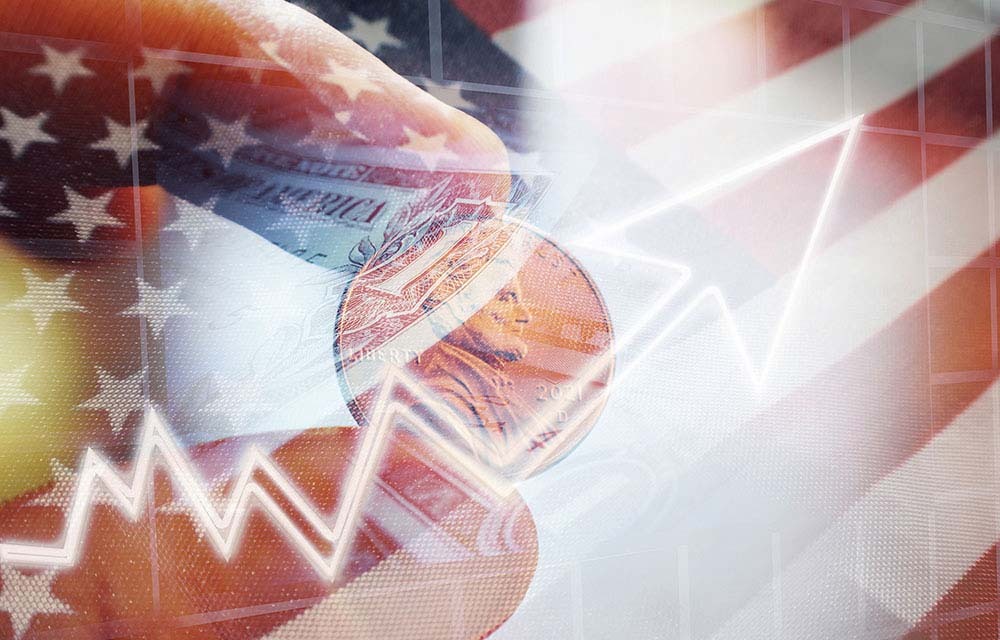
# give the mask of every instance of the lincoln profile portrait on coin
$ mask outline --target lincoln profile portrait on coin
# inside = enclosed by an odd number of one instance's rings
[[[452,233],[437,227],[413,233],[400,232],[384,254],[375,253],[354,279],[339,310],[337,346],[348,404],[360,425],[371,424],[390,395],[406,413],[397,415],[395,429],[427,428],[486,467],[510,479],[527,478],[556,463],[576,447],[596,421],[615,362],[608,354],[611,336],[606,309],[583,270],[553,243],[515,223],[490,218],[471,221],[458,217]]]
[[[460,266],[432,291],[422,305],[439,341],[422,353],[419,359],[411,362],[411,369],[436,400],[446,403],[474,434],[476,441],[484,443],[486,457],[504,458],[511,449],[523,446],[525,433],[529,434],[530,410],[517,398],[513,382],[505,372],[506,365],[524,359],[529,351],[524,333],[532,319],[516,274],[480,307],[464,314],[459,312],[461,293],[452,295],[480,271],[482,264],[474,260],[469,264]]]

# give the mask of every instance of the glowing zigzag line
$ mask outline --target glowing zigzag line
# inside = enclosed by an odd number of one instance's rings
[[[847,138],[842,148],[822,202],[821,207],[760,369],[754,365],[746,344],[737,327],[733,313],[719,287],[713,285],[702,290],[651,340],[618,379],[623,379],[634,366],[644,358],[705,301],[715,301],[719,306],[723,321],[733,340],[739,356],[756,391],[762,391],[809,264],[815,251],[822,228],[830,210],[848,158],[857,138],[864,114],[780,150],[748,165],[739,168],[725,175],[621,219],[571,243],[581,248],[642,261],[657,262],[651,259],[618,252],[597,244],[600,237],[626,228],[721,187],[788,159],[809,148],[847,132]],[[669,267],[681,272],[681,280],[636,325],[635,329],[629,336],[630,340],[652,320],[653,316],[678,294],[691,278],[691,268],[684,265],[665,263]]]
[[[738,169],[724,177],[691,190],[666,202],[639,212],[601,230],[596,235],[608,230],[621,229],[669,209],[688,199],[699,196],[788,158],[810,147],[847,132],[848,136],[842,148],[815,223],[761,368],[757,370],[737,326],[734,316],[720,288],[713,285],[703,289],[657,333],[615,378],[613,382],[575,411],[576,415],[587,416],[598,409],[610,393],[612,386],[621,384],[633,371],[703,303],[713,300],[719,307],[723,321],[756,392],[762,391],[813,253],[860,128],[862,115],[770,155],[755,163]],[[571,246],[676,271],[679,279],[648,308],[629,330],[617,340],[614,349],[592,361],[576,378],[581,383],[596,380],[601,371],[613,363],[617,355],[637,339],[689,283],[692,277],[692,269],[686,265],[608,248],[592,242],[591,237],[570,241]],[[550,406],[537,417],[544,424],[551,422],[559,411],[564,410],[570,402],[567,398]],[[562,443],[572,436],[571,429],[565,429],[546,445],[557,451]],[[537,459],[522,472],[528,476],[543,463],[543,459]],[[543,237],[549,237],[545,231],[526,222],[519,223]]]
[[[323,579],[335,580],[353,540],[367,493],[377,472],[388,434],[396,417],[404,418],[437,450],[498,495],[506,495],[513,487],[504,479],[456,447],[408,407],[391,399],[393,391],[401,386],[420,398],[430,411],[456,434],[463,434],[462,421],[445,406],[429,397],[424,390],[397,369],[391,369],[380,391],[372,414],[381,418],[367,428],[351,470],[332,525],[259,448],[251,446],[241,463],[241,472],[222,515],[216,511],[201,479],[155,411],[148,411],[131,481],[125,481],[113,465],[92,449],[87,450],[81,466],[62,543],[55,546],[37,543],[0,543],[0,563],[61,568],[73,567],[79,559],[99,480],[128,518],[135,522],[144,510],[157,454],[188,501],[194,515],[206,529],[209,540],[225,560],[229,561],[240,546],[251,510],[256,505]],[[761,369],[756,370],[721,291],[713,285],[703,290],[648,344],[625,372],[625,376],[706,299],[716,300],[756,389],[761,390],[833,197],[863,117],[858,117],[652,208],[641,211],[598,232],[619,230],[778,162],[820,142],[849,131],[790,292]],[[629,344],[689,282],[692,270],[686,266],[620,253],[622,257],[652,262],[678,270],[682,277],[636,324],[618,347]],[[267,476],[284,497],[318,535],[335,546],[329,558],[319,551],[271,496],[253,478],[257,471]],[[592,363],[582,380],[589,380],[615,357],[614,351]],[[607,253],[616,253],[593,245],[591,237],[573,244]],[[589,401],[595,408],[608,390]]]
[[[111,463],[91,448],[86,451],[79,472],[61,544],[11,542],[0,544],[0,562],[22,566],[38,566],[59,569],[75,566],[80,557],[99,483],[110,493],[118,509],[134,523],[145,510],[156,463],[164,466],[191,508],[191,512],[207,532],[208,539],[225,561],[229,561],[240,547],[245,527],[254,507],[260,510],[323,579],[335,580],[350,549],[368,492],[377,474],[387,439],[396,418],[404,418],[433,448],[500,497],[511,492],[511,484],[453,445],[407,406],[392,399],[394,390],[402,388],[419,397],[435,416],[451,429],[462,428],[461,420],[445,406],[428,397],[424,390],[400,371],[392,369],[380,391],[373,413],[381,419],[366,428],[335,514],[323,515],[296,487],[266,453],[252,445],[241,460],[239,478],[230,493],[227,507],[219,514],[204,487],[206,483],[181,450],[175,438],[154,410],[148,410],[131,478],[126,480]],[[326,557],[254,478],[258,472],[264,475],[318,536],[334,545],[332,553]]]

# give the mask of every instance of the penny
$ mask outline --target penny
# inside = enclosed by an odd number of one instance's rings
[[[450,445],[508,479],[522,479],[546,469],[573,449],[593,427],[605,403],[614,368],[613,336],[607,309],[593,281],[573,258],[556,244],[515,222],[504,222],[485,200],[464,211],[453,211],[449,221],[427,228],[374,255],[353,280],[340,306],[336,347],[342,388],[355,419],[363,426],[390,419],[394,428],[429,427],[427,434],[441,436]]]

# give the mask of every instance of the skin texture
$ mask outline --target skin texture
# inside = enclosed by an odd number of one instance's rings
[[[110,78],[91,99],[106,102],[106,116],[119,124],[129,123],[127,63],[136,70],[133,81],[136,121],[155,123],[144,133],[159,145],[176,138],[193,147],[207,142],[207,130],[197,124],[181,136],[155,128],[156,120],[182,99],[195,102],[194,108],[230,122],[249,112],[249,124],[279,136],[293,134],[270,122],[264,92],[291,87],[300,110],[292,113],[290,128],[306,120],[316,125],[319,148],[344,142],[422,168],[421,158],[404,150],[410,130],[424,136],[444,136],[445,151],[435,168],[442,170],[489,166],[505,176],[506,150],[496,135],[475,119],[440,102],[396,74],[366,50],[310,14],[282,1],[131,0],[127,2],[60,0],[41,4],[27,0],[14,0],[0,5],[2,31],[42,37],[85,53],[85,67]],[[117,182],[92,178],[85,160],[78,169],[69,169],[72,189],[90,196],[111,193],[108,212],[121,224],[97,229],[94,238],[103,244],[40,243],[35,240],[50,233],[39,225],[66,205],[61,176],[52,171],[53,163],[71,166],[78,158],[46,158],[45,163],[24,169],[3,160],[6,145],[0,144],[0,203],[31,202],[37,221],[0,230],[0,341],[13,347],[0,356],[0,372],[28,366],[19,381],[36,401],[2,409],[5,426],[0,438],[0,453],[0,501],[47,482],[53,458],[72,465],[83,445],[110,446],[122,443],[103,412],[77,410],[99,390],[98,365],[120,377],[136,369],[140,338],[138,320],[121,314],[139,298],[136,282],[137,238],[150,248],[172,220],[168,195],[158,183],[157,156],[139,153],[139,194],[134,194],[131,171],[123,171]],[[29,310],[9,307],[26,293],[25,269],[55,280],[69,268],[75,272],[67,294],[89,314],[57,313],[40,333]],[[39,52],[9,57],[6,84],[0,85],[0,104],[22,117],[31,116],[51,92],[49,80],[28,68],[44,60]],[[187,94],[179,97],[177,82],[166,82],[158,91],[141,72],[159,49],[184,52],[189,81]],[[42,127],[45,133],[87,146],[106,133],[104,119],[81,123],[82,131],[50,117]],[[372,87],[352,97],[338,84],[323,80],[324,73],[347,68],[364,75]],[[166,378],[153,367],[149,374],[151,400],[165,403]],[[264,67],[259,85],[250,84],[253,67]],[[129,418],[124,439],[136,427],[137,416]],[[73,228],[65,224],[63,238],[73,240]],[[350,111],[350,122],[344,127],[337,118]],[[28,152],[46,151],[47,145],[35,144]],[[39,425],[44,427],[45,438],[38,440]]]
[[[260,636],[322,639],[484,637],[507,620],[524,596],[537,564],[536,532],[530,513],[516,493],[500,498],[459,474],[446,480],[438,471],[443,463],[423,442],[401,431],[391,441],[381,462],[379,492],[396,491],[401,507],[372,506],[350,544],[352,551],[336,582],[321,580],[272,524],[258,513],[251,516],[238,552],[226,563],[207,543],[189,513],[175,507],[184,503],[164,472],[157,474],[153,515],[132,522],[110,507],[96,506],[79,564],[60,573],[52,585],[52,594],[73,607],[73,615],[39,615],[25,638],[44,637],[92,640],[109,637],[206,640]],[[335,515],[341,499],[344,479],[363,430],[343,427],[304,431],[272,453],[272,459],[320,512]],[[0,535],[5,539],[57,540],[61,526],[61,510],[37,504],[51,487],[45,487],[0,507]],[[229,440],[205,444],[190,452],[194,460],[211,466],[211,458],[239,452],[246,443]],[[411,525],[402,539],[387,522],[409,511],[423,514],[423,524]],[[411,551],[426,548],[428,539],[446,540],[450,551],[427,558]],[[459,626],[448,612],[460,599],[467,612]],[[327,554],[332,547],[312,534],[309,539]],[[0,637],[10,637],[5,615],[0,614]],[[265,479],[260,485],[280,502],[282,498]],[[308,535],[309,529],[301,517],[294,520]]]
[[[121,125],[130,121],[128,89],[133,89],[135,120],[153,123],[144,134],[161,146],[173,138],[191,146],[204,144],[208,134],[197,121],[180,132],[157,130],[157,123],[179,103],[227,123],[245,116],[252,128],[289,137],[306,117],[317,127],[316,146],[349,144],[421,169],[424,159],[404,148],[414,135],[443,138],[445,152],[433,167],[440,171],[488,168],[505,176],[506,152],[500,140],[480,122],[434,99],[395,73],[357,44],[308,13],[281,1],[131,0],[119,3],[100,0],[13,1],[0,4],[1,30],[25,35],[24,43],[37,36],[84,50],[87,68],[110,79],[93,100],[107,99],[107,117]],[[505,554],[482,548],[481,528],[494,520],[491,510],[467,496],[432,514],[429,522],[445,530],[471,553],[464,560],[441,564],[420,562],[403,549],[408,539],[386,540],[374,523],[356,539],[352,565],[334,585],[314,579],[265,520],[254,517],[248,526],[246,549],[228,564],[217,559],[186,515],[158,514],[132,524],[111,508],[97,507],[81,565],[53,582],[54,596],[71,603],[75,613],[37,616],[24,637],[234,638],[275,631],[316,605],[327,613],[313,627],[322,638],[440,637],[454,632],[451,619],[436,613],[447,609],[453,595],[440,585],[465,584],[469,610],[482,613],[463,628],[460,637],[484,638],[514,611],[530,581],[537,558],[534,524],[515,493],[501,505],[513,521]],[[62,256],[31,240],[34,220],[0,235],[0,342],[17,348],[2,350],[2,372],[27,364],[22,384],[38,402],[2,408],[0,438],[0,538],[53,541],[62,529],[62,509],[29,503],[52,489],[52,458],[73,469],[86,446],[107,452],[126,466],[141,418],[137,411],[114,431],[105,411],[80,409],[99,390],[99,366],[119,377],[138,368],[139,321],[122,313],[137,301],[136,259],[147,260],[147,278],[157,277],[141,247],[153,248],[171,219],[169,196],[159,181],[155,154],[139,155],[137,193],[128,169],[118,182],[91,180],[86,168],[73,174],[73,190],[91,195],[112,193],[108,213],[121,223],[97,230],[98,243],[62,243],[72,252]],[[313,430],[294,437],[275,453],[275,459],[318,505],[335,510],[344,464],[355,451],[357,428]],[[26,294],[25,269],[55,280],[66,272],[68,261],[74,273],[67,295],[88,309],[88,313],[56,313],[40,332],[30,310],[8,307]],[[381,470],[404,492],[411,486],[424,486],[430,474],[417,443],[402,439],[388,451]],[[10,153],[0,156],[5,185],[0,201],[22,201],[62,178],[41,166],[17,175]],[[0,101],[23,117],[39,112],[26,106],[48,98],[49,81],[11,75],[0,89]],[[184,52],[188,94],[179,94],[175,80],[157,88],[139,72],[161,50]],[[78,134],[83,147],[105,134],[103,122],[85,123],[83,134],[50,119],[43,130],[61,140]],[[152,402],[163,405],[167,388],[164,371],[151,359],[147,381]],[[322,77],[347,69],[366,78],[368,89],[356,94]],[[418,587],[411,597],[370,597],[398,586],[402,575]],[[274,121],[271,102],[288,107],[280,91],[293,90],[292,118]],[[48,222],[62,201],[37,197],[37,222]],[[511,327],[509,299],[482,320]],[[39,63],[42,53],[29,51],[7,62],[14,70]],[[170,482],[159,476],[154,509],[172,501]],[[252,607],[297,600],[297,606],[264,614]],[[253,613],[217,620],[205,613],[244,608]],[[515,331],[499,346],[513,356],[518,350]],[[0,613],[0,637],[13,637],[7,615]],[[432,511],[436,506],[414,496],[415,506]],[[231,440],[209,447],[241,447],[248,443]],[[152,583],[152,565],[158,566],[158,583]],[[250,80],[259,67],[259,85]]]

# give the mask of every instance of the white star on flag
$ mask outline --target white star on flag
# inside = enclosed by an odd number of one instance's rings
[[[264,41],[259,44],[259,49],[274,62],[282,67],[288,68],[292,65],[279,53],[280,43],[276,41]]]
[[[130,125],[122,125],[107,117],[105,121],[108,131],[108,135],[98,141],[91,144],[91,148],[111,151],[115,156],[118,164],[127,168],[133,153],[131,129]],[[158,147],[144,136],[137,135],[135,151],[154,150]]]
[[[366,91],[379,93],[383,91],[381,86],[371,80],[367,72],[349,67],[336,65],[332,61],[328,61],[329,72],[319,77],[320,81],[340,87],[351,101],[355,101],[360,93]]]
[[[211,132],[210,137],[203,145],[206,149],[216,151],[226,165],[230,163],[235,152],[241,147],[261,144],[259,140],[246,134],[246,126],[249,116],[245,116],[231,123],[226,122],[212,118],[207,118]]]
[[[122,430],[126,421],[134,412],[143,410],[146,405],[144,389],[145,372],[141,367],[133,373],[121,378],[116,377],[100,367],[97,368],[99,392],[76,407],[81,409],[104,411],[107,415],[112,426],[112,432],[116,434]]]
[[[269,52],[264,46],[270,42],[263,42],[242,40],[238,42],[241,58],[253,61],[254,63],[265,62],[260,59],[260,54],[263,53],[271,62],[275,62],[281,66],[286,66],[284,60],[276,60],[277,52],[277,47],[276,43],[269,49],[275,53]],[[246,70],[250,76],[251,84],[260,84],[264,72],[266,68],[257,64],[246,65]]]
[[[162,93],[164,86],[171,76],[188,73],[191,69],[179,61],[171,58],[152,58],[145,48],[143,64],[134,69],[134,77],[149,81],[156,94]]]
[[[77,479],[77,474],[74,469],[64,464],[56,458],[51,458],[50,463],[50,476],[53,484],[48,491],[27,503],[32,506],[38,506],[64,508],[68,507],[76,489]],[[103,486],[99,484],[93,497],[93,504],[115,504],[113,497],[103,490]]]
[[[75,50],[62,51],[45,45],[41,45],[46,59],[43,63],[38,63],[31,68],[32,71],[40,72],[50,77],[56,94],[62,93],[67,82],[74,77],[81,76],[97,76],[95,72],[82,64],[82,53]]]
[[[0,138],[10,146],[12,155],[16,157],[20,155],[28,145],[37,142],[43,142],[54,143],[58,141],[41,129],[45,116],[44,112],[28,117],[21,117],[12,111],[0,107],[0,115],[4,121],[0,129],[3,134]]]
[[[376,20],[368,21],[355,14],[350,14],[349,18],[351,26],[343,32],[371,52],[377,54],[383,46],[387,46],[401,48],[405,46],[402,41],[388,33],[389,17]]]
[[[477,109],[477,105],[474,104],[462,97],[460,85],[454,84],[443,84],[430,79],[425,79],[420,81],[427,95],[431,96],[442,103],[464,111],[473,111]]]
[[[26,374],[29,366],[25,365],[13,371],[0,373],[0,416],[9,406],[20,405],[33,405],[40,404],[39,400],[24,389],[23,384],[23,379]]]
[[[33,575],[26,575],[10,566],[0,565],[0,575],[3,581],[3,589],[0,593],[0,612],[8,613],[13,628],[15,640],[20,640],[28,630],[33,619],[39,615],[52,614],[71,614],[75,612],[69,606],[51,593],[52,584],[58,575],[56,571],[50,570]]]
[[[68,286],[75,272],[68,272],[53,280],[45,280],[26,267],[22,272],[25,280],[27,291],[22,297],[8,304],[7,308],[26,310],[32,315],[38,332],[43,331],[55,313],[64,312],[85,311],[85,307],[70,298],[68,292]]]
[[[410,152],[418,155],[425,166],[431,170],[435,169],[442,158],[457,159],[456,154],[446,148],[447,135],[442,133],[431,136],[425,136],[414,130],[404,125],[403,130],[408,139],[407,143],[398,147],[399,150]]]
[[[80,243],[89,241],[95,229],[102,226],[115,227],[126,227],[125,223],[109,214],[107,208],[115,191],[109,191],[102,195],[90,199],[72,190],[66,190],[66,196],[69,204],[66,209],[49,218],[49,221],[69,223],[73,225],[77,238]]]
[[[307,137],[316,140],[338,142],[352,137],[360,141],[369,141],[368,137],[362,132],[352,128],[349,124],[354,112],[350,110],[341,110],[333,113],[334,120],[344,128],[332,127],[327,114],[313,113],[310,119],[312,127]],[[324,156],[330,153],[331,149],[321,146],[314,150]],[[335,157],[335,154],[330,156]]]
[[[214,197],[202,205],[197,205],[178,198],[174,200],[176,217],[170,224],[164,227],[164,231],[173,231],[182,234],[185,238],[191,250],[197,248],[207,231],[213,229],[224,230],[225,226],[213,212],[219,197]]]
[[[181,283],[168,287],[157,289],[141,279],[137,279],[139,296],[137,302],[121,313],[125,315],[145,316],[155,335],[159,335],[165,326],[168,319],[175,316],[191,315],[192,311],[179,298],[182,285]]]

